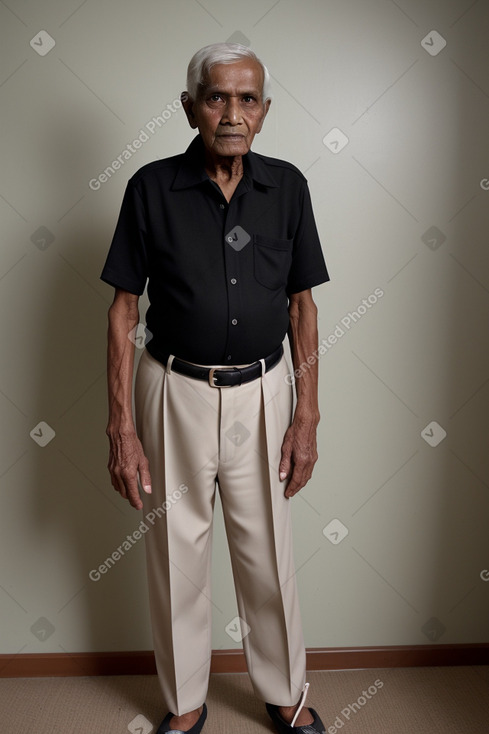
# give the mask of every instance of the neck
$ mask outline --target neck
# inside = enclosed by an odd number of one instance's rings
[[[217,181],[229,182],[233,180],[237,182],[243,175],[243,161],[241,155],[226,157],[216,156],[218,157],[210,156],[206,151],[206,157],[205,168],[207,173],[212,180]]]

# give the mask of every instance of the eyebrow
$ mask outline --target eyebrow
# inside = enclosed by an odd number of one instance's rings
[[[203,93],[218,93],[224,95],[231,96],[230,93],[222,89],[218,86],[209,85],[202,88]],[[250,89],[240,90],[239,89],[236,96],[244,96],[248,95],[253,96],[258,96],[262,93],[258,89]]]

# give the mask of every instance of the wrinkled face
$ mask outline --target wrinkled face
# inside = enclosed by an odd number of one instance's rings
[[[212,67],[195,101],[189,99],[183,103],[191,128],[198,128],[208,153],[214,158],[245,155],[249,150],[255,135],[260,132],[271,101],[262,102],[263,72],[261,65],[252,59],[245,59],[231,64],[219,64]]]

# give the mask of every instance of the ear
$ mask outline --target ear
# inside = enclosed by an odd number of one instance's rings
[[[265,119],[270,107],[271,103],[271,98],[269,98],[265,101],[264,106],[263,115],[260,122],[258,128],[257,126],[256,134],[260,132],[262,128]]]
[[[189,96],[188,92],[185,91],[181,93],[180,99],[188,120],[189,124],[192,129],[196,129],[198,125],[194,115],[193,110],[194,101]]]

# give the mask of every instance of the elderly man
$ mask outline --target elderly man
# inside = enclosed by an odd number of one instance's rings
[[[145,536],[150,604],[157,671],[168,712],[157,732],[200,732],[204,724],[211,653],[210,555],[215,490],[219,489],[232,564],[244,652],[252,683],[279,732],[316,733],[325,729],[315,710],[305,707],[305,653],[293,564],[289,500],[308,482],[317,458],[317,311],[310,288],[329,280],[315,225],[306,180],[292,164],[250,152],[252,141],[261,129],[270,106],[268,70],[250,49],[236,44],[215,44],[199,50],[191,60],[182,101],[190,126],[199,132],[185,153],[147,164],[128,183],[113,241],[101,277],[117,289],[109,313],[108,359],[110,470],[113,487],[152,520]],[[138,300],[148,282],[147,343],[138,366],[135,388],[135,424],[132,413],[133,341],[128,337],[139,322]],[[296,382],[296,406],[282,343],[288,332],[294,369],[305,363]]]

